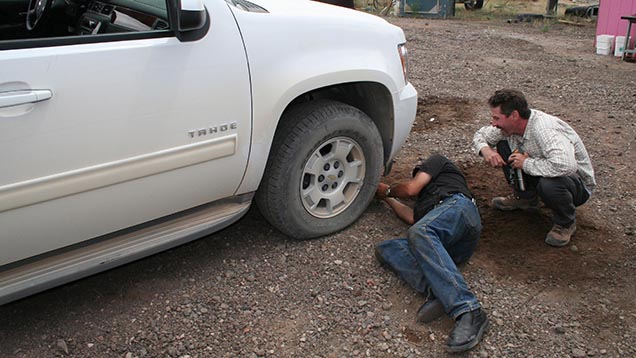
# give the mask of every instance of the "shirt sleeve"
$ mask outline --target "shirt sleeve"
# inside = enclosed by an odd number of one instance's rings
[[[524,172],[534,176],[549,177],[557,177],[569,175],[576,173],[578,167],[575,157],[574,146],[563,133],[553,128],[545,129],[536,132],[536,140],[541,152],[538,156],[533,153],[527,153],[531,156],[524,161],[523,168]]]
[[[480,154],[481,149],[486,146],[493,147],[501,140],[505,139],[500,129],[496,127],[490,126],[486,126],[481,128],[474,134],[473,141],[473,148],[476,154]]]
[[[434,154],[424,161],[419,165],[414,168],[412,175],[414,177],[420,171],[424,172],[430,175],[433,179],[437,177],[442,171],[442,170],[447,163],[451,163],[449,159],[439,154]]]

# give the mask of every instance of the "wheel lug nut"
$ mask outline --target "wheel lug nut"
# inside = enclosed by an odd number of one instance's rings
[[[328,163],[324,165],[323,169],[326,171],[328,171],[330,169],[330,165]]]
[[[324,191],[327,191],[329,188],[330,187],[326,184],[325,183],[322,187],[323,192]]]
[[[338,168],[340,164],[337,160],[333,165],[334,168],[337,169],[338,169]]]
[[[320,182],[324,181],[325,177],[323,175],[319,175],[318,180]]]
[[[338,177],[341,178],[344,174],[344,172],[343,171],[339,171],[338,173]]]
[[[332,185],[332,189],[336,189],[336,188],[338,185],[337,181],[336,183],[335,181]]]

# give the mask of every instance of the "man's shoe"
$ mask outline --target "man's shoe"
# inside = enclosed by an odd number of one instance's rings
[[[517,195],[513,193],[505,197],[497,197],[493,198],[491,202],[493,207],[496,209],[504,211],[523,210],[527,210],[536,209],[538,205],[538,199],[536,196],[527,199],[521,198]]]
[[[454,327],[449,336],[447,346],[447,350],[452,353],[463,352],[471,349],[477,345],[481,340],[485,331],[489,325],[489,321],[485,312],[480,307],[479,309],[462,314],[457,319]]]
[[[376,260],[380,263],[381,267],[382,266],[386,265],[386,263],[378,247],[376,246],[375,245],[374,252]]]
[[[566,227],[555,224],[546,236],[545,240],[546,244],[556,247],[562,247],[566,245],[570,242],[571,237],[576,229],[576,223],[572,223],[569,227]]]
[[[440,300],[433,297],[431,297],[418,309],[417,314],[417,321],[423,323],[429,323],[441,317],[445,314],[444,308]]]

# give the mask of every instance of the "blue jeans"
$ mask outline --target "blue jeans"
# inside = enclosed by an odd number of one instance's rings
[[[376,246],[376,254],[404,281],[417,291],[427,295],[431,292],[443,305],[446,313],[455,319],[463,313],[475,310],[481,306],[475,295],[471,292],[456,265],[466,261],[472,256],[478,241],[482,226],[478,209],[473,202],[462,194],[454,194],[443,201],[411,227],[408,231],[407,238],[402,238],[383,241]]]

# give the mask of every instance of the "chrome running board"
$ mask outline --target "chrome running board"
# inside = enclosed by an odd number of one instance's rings
[[[0,305],[59,285],[109,269],[171,248],[202,237],[227,227],[242,217],[249,209],[253,193],[251,193],[208,204],[110,235],[92,240],[87,244],[81,244],[57,251],[53,255],[26,260],[22,263],[0,271]]]

